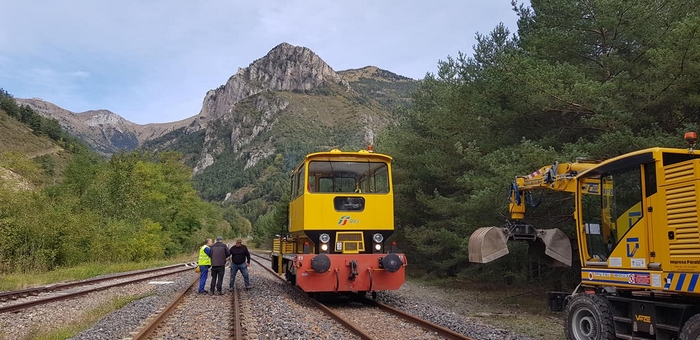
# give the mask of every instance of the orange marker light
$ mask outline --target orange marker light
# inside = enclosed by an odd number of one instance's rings
[[[371,145],[370,144],[367,148],[368,152],[373,152],[373,146]]]
[[[684,140],[688,143],[691,144],[695,144],[697,140],[697,133],[695,132],[686,132],[684,136]]]

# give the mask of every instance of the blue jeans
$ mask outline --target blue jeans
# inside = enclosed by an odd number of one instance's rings
[[[200,276],[199,287],[198,292],[204,292],[205,288],[205,285],[207,278],[209,266],[199,266],[200,270]]]
[[[234,283],[237,272],[240,270],[243,276],[244,280],[245,287],[248,287],[250,285],[248,271],[246,263],[238,264],[236,264],[232,263],[231,266],[230,283],[229,287],[232,288],[234,287]]]

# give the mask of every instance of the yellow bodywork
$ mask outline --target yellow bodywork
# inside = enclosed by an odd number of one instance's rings
[[[627,154],[598,163],[570,163],[544,168],[528,176],[516,178],[515,186],[519,194],[536,189],[548,189],[573,193],[576,198],[575,214],[582,284],[590,286],[613,286],[620,289],[641,290],[653,290],[700,295],[700,227],[700,155],[684,149],[650,148]],[[507,229],[491,227],[476,231],[470,239],[470,261],[486,263],[506,254],[500,248],[508,238],[514,239]],[[512,219],[519,221],[525,217],[525,202],[515,202],[516,193],[512,193],[510,206]],[[475,253],[472,260],[472,240],[478,249],[484,249],[482,253]],[[495,231],[504,229],[502,236]]]
[[[310,238],[309,232],[333,231],[336,235],[331,246],[335,248],[341,242],[342,253],[359,253],[370,249],[372,241],[366,239],[365,231],[393,231],[394,227],[392,178],[391,177],[391,156],[362,150],[358,152],[343,152],[336,149],[329,152],[310,153],[296,168],[292,175],[292,199],[289,206],[289,234],[296,244],[293,249],[297,254],[303,252],[303,246],[307,241],[310,253],[316,253],[318,240]],[[362,169],[352,176],[348,174],[343,176],[343,184],[335,183],[334,173],[342,173],[344,163],[369,164],[366,171]],[[365,207],[360,211],[338,211],[334,204],[339,197],[348,201],[362,199]],[[314,163],[323,165],[322,169],[314,171]],[[324,180],[328,183],[324,191]]]
[[[641,174],[639,184],[644,195],[616,219],[610,219],[610,213],[604,202],[614,196],[616,187],[610,188],[612,195],[603,195],[603,218],[602,233],[616,227],[617,235],[610,241],[616,245],[605,259],[598,258],[591,249],[592,238],[586,232],[585,215],[577,210],[578,238],[582,268],[582,280],[584,284],[614,286],[621,288],[658,290],[696,294],[700,294],[700,288],[697,284],[700,267],[700,236],[698,208],[699,202],[700,158],[687,150],[679,149],[654,148],[639,151],[614,158],[600,164],[602,168],[628,163],[630,168],[638,167]],[[630,158],[644,159],[646,154],[648,163],[629,162]],[[591,172],[579,174],[581,178],[589,177]],[[577,204],[581,206],[581,192]]]

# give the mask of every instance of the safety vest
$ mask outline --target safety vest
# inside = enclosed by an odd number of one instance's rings
[[[198,265],[204,266],[209,265],[211,265],[211,258],[206,253],[204,248],[208,248],[208,246],[204,245],[200,248],[198,260]]]

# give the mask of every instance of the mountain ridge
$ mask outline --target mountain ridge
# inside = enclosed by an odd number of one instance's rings
[[[262,209],[270,203],[279,200],[286,188],[285,175],[306,153],[335,148],[354,150],[363,149],[369,144],[374,144],[379,132],[397,119],[391,112],[397,107],[410,105],[410,93],[419,82],[373,66],[341,71],[336,71],[309,48],[282,43],[273,48],[264,56],[241,68],[222,85],[205,93],[199,114],[177,122],[140,125],[128,121],[108,110],[94,110],[76,114],[36,100],[18,100],[49,116],[55,116],[68,130],[84,139],[94,148],[106,155],[121,149],[130,150],[138,148],[155,152],[173,150],[183,154],[183,161],[193,169],[193,179],[198,192],[203,198],[217,201],[229,198],[240,203],[263,201],[250,210]],[[258,211],[247,217],[257,216],[265,212]]]
[[[306,92],[325,85],[338,85],[347,92],[355,91],[351,85],[361,80],[374,78],[378,81],[416,82],[411,79],[374,66],[339,71],[335,71],[309,48],[282,43],[275,47],[266,55],[253,61],[247,68],[241,68],[223,85],[206,92],[200,112],[188,118],[172,122],[137,124],[107,109],[90,110],[82,112],[74,112],[38,98],[25,99],[15,98],[18,105],[27,105],[44,116],[55,119],[69,132],[81,138],[96,151],[107,156],[120,150],[130,151],[142,146],[147,142],[158,138],[178,129],[185,128],[187,133],[193,133],[207,127],[208,121],[217,121],[228,110],[244,99],[266,91],[287,91]],[[286,109],[285,101],[279,101],[271,108],[274,112]],[[370,95],[384,94],[380,91],[365,91]],[[269,103],[258,102],[259,109],[266,107]]]
[[[127,150],[133,150],[146,141],[160,136],[172,130],[190,124],[194,117],[187,118],[179,121],[164,123],[136,124],[111,111],[105,109],[91,110],[80,112],[69,111],[50,102],[37,98],[26,99],[14,98],[18,105],[25,105],[48,118],[56,119],[62,127],[72,134],[81,138],[96,151],[104,155],[108,155],[122,149]]]

